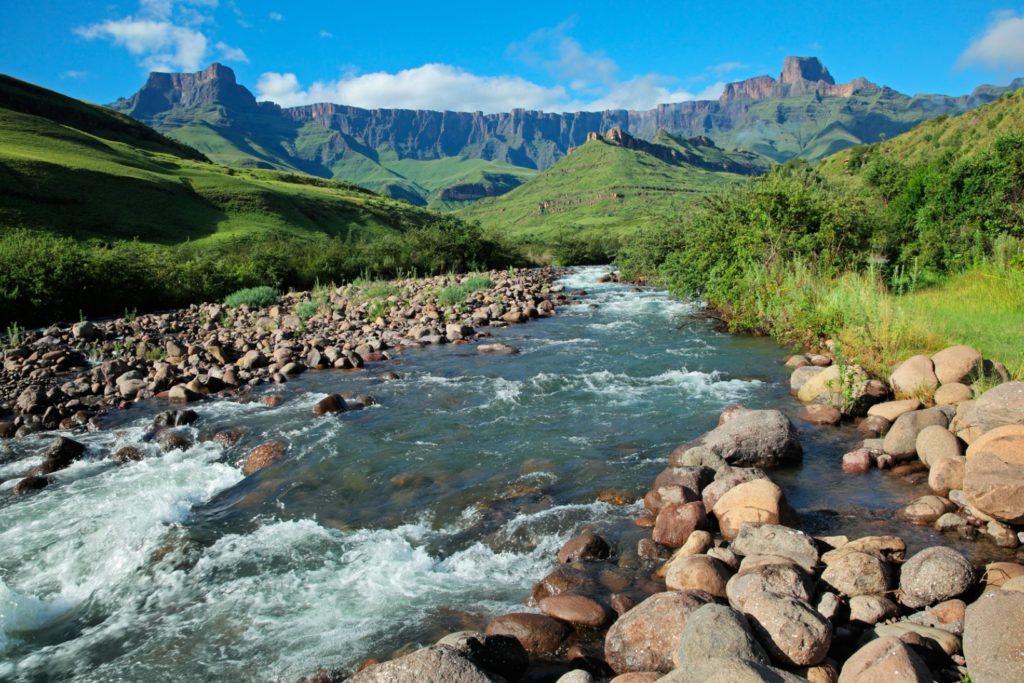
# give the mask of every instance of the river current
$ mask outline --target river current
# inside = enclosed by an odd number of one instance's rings
[[[494,336],[520,349],[518,356],[478,354],[472,344],[412,350],[361,372],[311,372],[284,386],[268,388],[284,399],[278,407],[228,400],[198,403],[194,448],[165,454],[143,438],[162,403],[132,407],[111,430],[72,436],[90,446],[86,459],[55,475],[57,483],[32,496],[14,498],[8,491],[53,434],[0,443],[0,575],[0,679],[25,681],[294,680],[321,667],[350,668],[366,657],[386,657],[409,643],[428,643],[448,631],[480,627],[493,615],[521,609],[533,583],[550,570],[556,550],[583,524],[593,525],[627,557],[645,532],[631,523],[643,508],[639,502],[672,448],[715,426],[719,412],[730,403],[795,411],[782,361],[784,350],[768,340],[721,333],[689,303],[670,300],[662,290],[596,282],[605,269],[584,267],[563,279],[567,288],[585,288],[589,294],[581,305],[561,307],[552,318],[494,331]],[[812,533],[901,533],[915,546],[938,542],[930,530],[911,532],[892,520],[892,511],[908,502],[916,488],[878,471],[860,477],[841,474],[838,459],[858,438],[853,428],[823,429],[800,426],[806,457],[802,467],[773,473]],[[327,393],[348,390],[372,395],[379,405],[338,416],[312,418],[311,407]],[[287,459],[246,479],[240,460],[268,438],[288,443]],[[217,428],[240,429],[244,438],[230,449],[198,438]],[[141,446],[147,458],[117,467],[105,457],[124,445]],[[401,380],[381,381],[385,371],[397,371]]]

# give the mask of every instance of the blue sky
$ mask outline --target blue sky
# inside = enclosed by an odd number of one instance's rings
[[[973,0],[957,2],[857,2],[648,2],[640,4],[591,0],[584,2],[285,2],[281,0],[155,0],[56,2],[49,0],[2,0],[4,21],[0,29],[0,71],[90,101],[108,102],[137,90],[149,70],[192,71],[218,60],[234,68],[240,81],[260,96],[287,105],[323,100],[363,106],[502,111],[516,106],[547,110],[589,110],[609,107],[648,108],[659,102],[718,96],[723,82],[767,73],[777,77],[784,55],[818,55],[839,82],[861,76],[908,93],[963,94],[982,83],[1003,84],[1024,73],[1024,3]]]

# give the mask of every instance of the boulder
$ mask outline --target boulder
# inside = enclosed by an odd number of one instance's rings
[[[462,631],[449,634],[438,641],[437,645],[446,645],[452,647],[488,672],[499,675],[509,681],[518,680],[528,667],[528,655],[517,639],[508,636],[496,635],[487,635],[481,632],[471,631]]]
[[[902,515],[912,523],[919,525],[931,525],[944,514],[955,510],[957,506],[948,499],[933,495],[928,495],[919,498],[903,509]]]
[[[673,655],[676,668],[688,668],[703,660],[714,658],[734,658],[769,664],[769,659],[767,654],[755,638],[747,619],[742,613],[724,605],[710,604],[701,607],[692,613],[688,619]]]
[[[952,457],[957,457],[962,455],[960,444],[956,436],[951,433],[946,427],[939,425],[929,425],[920,431],[916,439],[915,446],[919,459],[929,467],[939,458]]]
[[[666,486],[680,486],[688,490],[691,495],[685,502],[700,500],[700,493],[706,485],[710,483],[715,477],[715,470],[705,466],[670,466],[658,474],[652,487],[654,490]]]
[[[740,413],[696,440],[685,445],[685,449],[700,446],[723,458],[731,465],[743,467],[771,467],[798,463],[802,456],[802,449],[796,429],[786,416],[778,410],[749,410]]]
[[[917,355],[909,358],[897,366],[890,377],[890,384],[897,396],[920,398],[921,394],[931,396],[939,385],[939,381],[935,373],[935,365],[930,357],[922,355]]]
[[[43,462],[30,471],[30,476],[43,476],[66,468],[81,458],[86,449],[85,445],[60,435],[43,453]]]
[[[658,683],[807,683],[807,679],[784,670],[750,660],[725,657],[716,657],[698,661],[694,665],[678,669],[664,677],[657,679]],[[618,683],[618,679],[613,679],[613,683]]]
[[[956,635],[962,635],[963,631],[966,603],[958,598],[939,603],[933,607],[913,614],[906,618],[908,622],[943,630]]]
[[[904,399],[879,403],[871,407],[868,411],[868,416],[873,417],[880,417],[891,423],[896,421],[900,416],[906,413],[918,410],[921,406],[921,402],[916,399]]]
[[[1014,425],[999,426],[976,437],[967,448],[966,455],[969,458],[983,451],[998,454],[1001,458],[1010,462],[1024,462],[1024,455],[1017,455],[1024,443],[1024,425]]]
[[[886,624],[878,624],[864,635],[868,638],[873,636],[882,637],[895,637],[900,638],[909,643],[913,642],[908,637],[916,636],[922,641],[930,641],[947,655],[951,656],[959,652],[961,648],[961,640],[958,636],[948,631],[908,621],[899,621]]]
[[[655,671],[666,673],[673,669],[672,656],[689,616],[699,608],[714,601],[713,596],[699,591],[670,591],[652,595],[621,616],[608,631],[605,640],[605,660],[616,673]]]
[[[865,438],[876,438],[883,435],[888,432],[891,427],[891,422],[884,418],[877,416],[868,416],[863,419],[857,424],[857,428],[860,433],[864,434]]]
[[[986,565],[984,576],[985,590],[992,590],[1000,588],[1008,581],[1017,577],[1024,576],[1024,565],[1014,562],[993,562]]]
[[[340,394],[335,393],[328,395],[316,403],[312,410],[313,417],[317,417],[344,412],[348,409],[345,400]]]
[[[841,461],[841,468],[843,472],[853,474],[862,474],[867,472],[871,469],[874,462],[870,451],[866,449],[862,448],[844,454]]]
[[[1000,442],[1016,437],[1003,437],[992,442],[993,449],[1000,451],[995,453],[984,450],[975,452],[967,458],[964,469],[963,490],[970,505],[977,510],[994,519],[1011,524],[1024,524],[1024,463],[1009,460],[1017,456],[1000,457],[1000,453],[1008,452],[998,447]],[[1024,437],[1019,442],[1024,443]]]
[[[827,397],[840,390],[840,367],[838,365],[828,367],[808,377],[797,392],[797,396],[803,403],[810,403],[821,397]]]
[[[858,595],[849,599],[849,621],[865,625],[872,626],[880,622],[897,616],[900,610],[899,606],[887,597],[880,595]]]
[[[784,666],[813,666],[825,658],[831,643],[832,631],[830,622],[806,603],[793,597],[764,592],[753,596],[747,600],[743,610],[760,642],[765,648],[772,660]]]
[[[972,586],[974,579],[974,572],[970,563],[959,552],[947,547],[937,546],[924,549],[911,557],[902,565],[899,586],[899,601],[908,607],[917,609],[959,596]]]
[[[607,559],[611,553],[611,549],[609,545],[602,537],[591,531],[586,531],[567,541],[558,552],[557,559],[559,563],[569,563],[584,560],[600,560]]]
[[[868,552],[890,562],[901,562],[905,559],[906,543],[901,538],[894,536],[866,536],[848,542],[841,546],[823,554],[821,559],[826,565],[836,561],[845,554],[851,552]]]
[[[790,379],[790,384],[791,392],[796,394],[813,378],[822,372],[825,368],[813,366],[797,367],[791,374]]]
[[[976,418],[983,433],[1003,425],[1012,424],[1024,424],[1024,382],[1016,381],[1000,384],[985,392],[976,401]]]
[[[769,479],[756,479],[738,485],[730,489],[715,503],[713,512],[718,521],[721,533],[728,541],[736,538],[744,524],[753,523],[762,523],[798,527],[800,523],[795,512],[789,505],[781,488]]]
[[[759,468],[743,468],[727,466],[717,472],[714,481],[704,487],[701,493],[701,498],[704,503],[706,511],[712,510],[717,502],[727,491],[740,484],[757,479],[767,479],[767,474]]]
[[[929,669],[923,660],[907,645],[898,638],[890,636],[872,640],[854,653],[843,665],[839,678],[839,683],[929,683],[933,680]]]
[[[820,403],[813,403],[805,406],[799,411],[798,415],[799,419],[814,425],[829,425],[834,426],[839,424],[843,418],[840,410],[832,406]]]
[[[936,405],[957,405],[961,403],[972,399],[973,393],[970,387],[964,384],[958,383],[944,384],[937,389],[934,395],[934,401]]]
[[[726,593],[730,606],[741,611],[745,611],[746,602],[754,596],[762,593],[769,592],[779,595],[787,595],[808,602],[811,598],[811,593],[808,587],[808,578],[797,565],[785,560],[784,561],[744,566],[729,580],[726,586]]]
[[[284,443],[277,441],[268,441],[256,447],[248,456],[243,466],[243,474],[248,477],[256,472],[282,460],[287,447]]]
[[[972,444],[983,432],[978,419],[977,412],[977,400],[968,400],[962,402],[956,406],[956,412],[950,423],[949,429],[959,438],[967,444]]]
[[[1009,683],[1020,680],[1021,673],[1024,669],[1024,650],[1021,646],[1020,628],[1024,621],[1024,593],[1013,591],[997,590],[985,593],[966,609],[963,651],[972,680],[978,683]]]
[[[949,491],[962,489],[963,485],[966,463],[966,458],[960,456],[939,458],[932,461],[928,478],[928,484],[932,491],[940,496],[947,496]]]
[[[489,353],[514,355],[519,353],[518,349],[504,342],[494,342],[496,343],[483,344],[477,345],[477,353]]]
[[[570,634],[570,629],[565,623],[541,614],[527,613],[512,613],[496,617],[487,625],[485,633],[489,635],[502,635],[516,638],[527,652],[539,654],[553,654]]]
[[[609,612],[598,602],[586,596],[564,593],[547,597],[539,601],[539,607],[544,614],[553,618],[570,623],[590,627],[600,627],[609,620]]]
[[[692,532],[696,530],[705,530],[708,526],[703,502],[691,502],[690,503],[672,504],[665,506],[658,512],[653,533],[653,540],[674,549],[683,546]]]
[[[728,567],[720,561],[706,555],[697,554],[674,558],[668,563],[665,576],[666,586],[671,590],[696,590],[705,592],[723,600],[726,596],[726,585],[732,574]]]
[[[981,370],[983,361],[982,354],[970,346],[960,345],[947,348],[937,353],[931,357],[934,367],[935,376],[942,385],[957,383],[970,384]]]
[[[822,581],[843,595],[849,597],[886,594],[891,588],[893,579],[891,567],[876,555],[863,552],[854,551],[846,553],[826,567],[822,575]]]
[[[445,645],[435,645],[387,662],[379,663],[362,670],[349,679],[353,683],[403,683],[407,681],[417,681],[417,683],[497,683],[498,679],[487,673],[468,658],[452,647]]]
[[[19,480],[11,490],[12,495],[17,496],[24,495],[33,491],[40,490],[49,485],[50,480],[47,476],[30,475]]]
[[[785,557],[791,560],[809,574],[814,573],[819,561],[819,552],[813,539],[801,531],[784,526],[772,524],[747,524],[742,527],[730,546],[735,553],[745,556],[770,555]]]
[[[897,418],[883,441],[883,448],[884,452],[898,459],[913,456],[916,452],[917,437],[923,429],[929,426],[936,425],[946,428],[948,424],[948,420],[945,414],[937,408],[923,410],[906,413]]]

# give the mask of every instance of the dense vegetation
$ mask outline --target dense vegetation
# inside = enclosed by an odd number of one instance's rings
[[[999,128],[1003,121],[1021,116],[1024,95],[1017,93],[965,116],[928,124],[920,135],[931,135],[927,154],[918,149],[918,136],[851,150],[817,169],[791,162],[737,190],[710,196],[664,228],[648,231],[621,253],[621,263],[628,276],[657,278],[681,296],[701,296],[723,313],[733,329],[769,333],[788,341],[812,345],[821,336],[837,337],[850,353],[879,371],[910,350],[927,349],[957,335],[951,326],[933,316],[959,317],[960,327],[970,327],[965,315],[974,310],[981,326],[1002,325],[985,352],[1010,354],[1005,360],[1024,368],[1024,354],[1001,341],[1024,335],[1024,254],[1024,135]],[[976,280],[988,281],[986,287],[971,287],[978,298],[965,303],[958,291]],[[927,298],[922,288],[941,284],[944,296]],[[996,314],[991,308],[1008,306],[1013,310]],[[933,317],[919,312],[930,304]]]
[[[218,300],[236,289],[255,286],[310,287],[314,282],[350,279],[366,272],[383,275],[505,265],[515,258],[507,248],[484,236],[479,227],[374,194],[362,188],[303,175],[252,169],[238,170],[211,164],[198,152],[166,138],[127,117],[4,77],[0,86],[0,322],[32,323],[183,305],[197,300]]]

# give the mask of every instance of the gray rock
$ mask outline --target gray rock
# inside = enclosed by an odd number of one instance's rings
[[[796,428],[784,414],[777,410],[750,410],[737,413],[727,421],[701,437],[677,449],[672,453],[683,453],[693,447],[701,446],[723,458],[731,465],[745,467],[770,467],[798,463],[802,457],[802,450]]]
[[[824,659],[830,647],[832,634],[831,623],[806,603],[793,597],[764,592],[747,599],[743,610],[749,619],[753,630],[773,661],[785,666],[813,666]]]
[[[736,553],[743,556],[762,555],[775,555],[789,558],[808,573],[814,572],[819,560],[819,552],[813,539],[802,532],[785,526],[768,524],[747,524],[742,527],[731,545],[731,549]]]
[[[712,595],[703,592],[687,590],[656,593],[623,614],[608,631],[605,640],[605,660],[616,673],[651,671],[667,673],[673,669],[672,656],[689,616],[702,606],[715,601]]]
[[[975,405],[975,417],[980,425],[982,434],[999,426],[1009,424],[1024,424],[1024,382],[1016,381],[1001,384],[987,391],[978,398]]]
[[[708,604],[698,609],[689,616],[674,654],[674,662],[677,668],[687,668],[703,660],[716,657],[736,658],[754,661],[764,664],[770,664],[767,654],[755,638],[746,617],[741,613],[724,605]]]
[[[926,426],[937,425],[948,428],[948,421],[946,416],[940,409],[932,408],[931,409],[909,412],[898,417],[884,439],[883,446],[884,452],[897,458],[903,458],[912,456],[916,454],[916,442],[919,434]]]
[[[714,481],[707,485],[701,492],[701,497],[706,510],[712,510],[715,504],[727,491],[740,484],[757,479],[768,478],[766,473],[761,469],[757,468],[726,467],[717,472]],[[705,449],[692,449],[696,451]]]
[[[839,683],[929,683],[933,680],[929,669],[918,655],[898,638],[889,636],[873,640],[862,647],[850,657],[844,665],[839,677]]]
[[[406,683],[413,681],[420,683],[497,683],[502,680],[487,673],[454,648],[446,645],[435,645],[414,652],[394,660],[374,665],[356,674],[350,679],[351,683]]]
[[[811,597],[806,574],[796,565],[785,561],[744,567],[726,583],[726,593],[730,606],[740,611],[745,611],[746,603],[752,598],[761,593],[767,592],[794,597],[809,603]]]
[[[1021,673],[1024,669],[1024,650],[1021,646],[1021,626],[1024,622],[1024,592],[997,590],[984,593],[977,601],[967,607],[963,645],[963,650],[972,681],[979,683],[1011,683],[1021,680]]]
[[[786,671],[752,661],[739,659],[718,657],[697,662],[694,666],[678,669],[659,679],[657,683],[806,683],[806,679]]]
[[[499,675],[510,681],[518,680],[526,670],[529,662],[527,652],[516,638],[503,635],[487,635],[481,632],[471,631],[462,631],[450,634],[439,640],[437,645],[446,645],[452,647],[488,672]]]
[[[856,622],[870,626],[899,615],[899,606],[891,600],[881,595],[860,595],[849,599],[850,622]]]
[[[855,551],[843,554],[828,565],[822,575],[822,581],[847,597],[886,593],[892,586],[892,571],[888,564],[873,554]]]
[[[947,547],[937,546],[925,549],[910,557],[902,567],[900,579],[900,602],[909,607],[916,609],[928,606],[958,596],[967,590],[974,582],[974,572],[970,563],[959,552]]]

